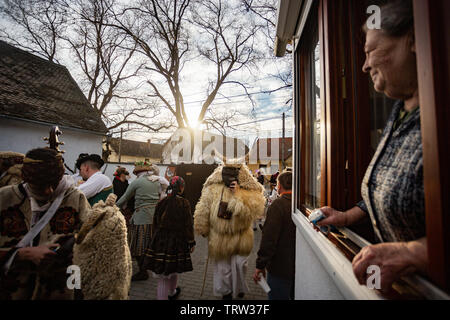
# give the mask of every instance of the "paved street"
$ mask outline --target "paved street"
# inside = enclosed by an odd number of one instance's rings
[[[212,300],[221,299],[214,296],[212,291],[213,275],[213,268],[211,262],[209,264],[203,296],[200,296],[202,287],[206,260],[207,258],[207,240],[198,235],[196,238],[197,245],[192,257],[194,271],[179,275],[179,279],[178,284],[181,289],[180,300]],[[253,249],[248,261],[249,263],[247,275],[247,281],[250,291],[244,298],[244,300],[267,300],[267,296],[260,286],[254,283],[252,277],[255,267],[256,253],[258,249],[261,238],[261,232],[259,228],[255,233],[255,241]],[[148,280],[142,281],[132,282],[130,293],[130,300],[152,300],[156,299],[156,286],[157,280],[151,276],[151,272]],[[136,273],[136,263],[134,262],[133,267],[134,269],[133,273]]]

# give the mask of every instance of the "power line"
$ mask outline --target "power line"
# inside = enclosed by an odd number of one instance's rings
[[[249,124],[260,122],[262,122],[272,120],[278,119],[281,117],[277,116],[275,117],[267,118],[263,119],[255,120],[251,122],[242,123],[238,124],[233,124],[230,126],[239,126]],[[292,117],[292,115],[286,115],[286,118],[288,118]]]
[[[260,92],[255,92],[247,94],[243,94],[231,96],[225,97],[218,97],[214,99],[214,101],[217,100],[229,99],[237,97],[248,96],[259,94],[271,94],[270,92],[264,91],[258,91]],[[204,100],[197,100],[199,101],[184,102],[184,105],[204,102]],[[291,96],[286,96],[286,98],[291,98]],[[269,97],[268,97],[264,99],[269,99]],[[279,97],[274,97],[277,98],[281,98]],[[260,100],[262,100],[261,98]]]

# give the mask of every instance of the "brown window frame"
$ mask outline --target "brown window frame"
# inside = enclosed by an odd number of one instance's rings
[[[370,117],[369,90],[367,76],[361,70],[365,58],[363,50],[358,50],[364,42],[364,35],[359,31],[366,17],[362,2],[357,0],[320,0],[318,14],[321,67],[322,138],[321,149],[321,206],[327,205],[340,210],[350,209],[360,198],[360,185],[372,156],[369,152],[362,152],[370,147]],[[448,165],[450,161],[450,118],[448,88],[450,81],[449,57],[450,53],[449,44],[444,41],[449,34],[450,26],[450,3],[443,0],[414,0],[415,29],[424,161],[424,179],[429,267],[430,279],[443,290],[450,291],[450,209],[450,169]],[[302,122],[305,117],[305,61],[296,49],[294,53],[294,84],[297,89],[294,93],[295,109],[294,115],[295,123],[299,128],[295,134],[295,164],[299,173],[295,180],[297,190],[294,206],[307,216],[311,212],[305,205],[304,183],[306,175],[304,171],[306,152],[305,148],[306,128]],[[348,49],[344,59],[339,59],[339,51],[343,46]],[[352,256],[345,248],[340,249],[350,260]],[[339,247],[339,240],[329,239]],[[343,32],[339,32],[337,26],[342,26]],[[343,15],[343,10],[350,14]]]
[[[450,2],[446,0],[413,0],[414,10],[416,48],[419,92],[423,149],[424,184],[429,268],[430,278],[443,289],[450,293],[450,167],[450,125],[450,99],[448,93],[450,78],[450,43],[444,39],[450,39]]]

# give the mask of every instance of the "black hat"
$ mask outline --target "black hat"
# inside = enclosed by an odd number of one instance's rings
[[[86,153],[81,153],[80,155],[79,153],[78,159],[76,161],[76,167],[79,171],[80,170],[81,164],[84,158],[88,157],[90,155]]]
[[[102,158],[97,154],[92,154],[90,155],[86,153],[81,153],[83,154],[80,154],[76,162],[76,167],[80,170],[82,164],[87,161],[92,161],[98,163],[101,168],[104,164],[104,162]]]

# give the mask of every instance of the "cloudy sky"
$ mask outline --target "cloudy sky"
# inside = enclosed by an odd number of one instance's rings
[[[284,85],[281,81],[275,79],[272,75],[289,71],[291,67],[291,57],[276,59],[271,51],[272,44],[267,44],[267,39],[260,38],[255,41],[266,57],[257,64],[257,68],[254,68],[250,71],[244,68],[227,79],[245,82],[248,86],[248,90],[254,102],[254,106],[250,101],[241,86],[233,84],[227,84],[222,86],[216,98],[210,108],[217,114],[238,111],[239,115],[230,122],[232,127],[226,130],[226,136],[244,139],[251,145],[257,137],[282,137],[282,113],[286,111],[286,136],[292,136],[292,113],[289,101],[292,95],[291,89],[284,89],[269,94],[261,92],[276,89]],[[198,57],[190,57],[194,58],[186,64],[182,73],[181,90],[184,99],[186,112],[191,123],[195,125],[202,104],[206,97],[206,90],[209,80],[215,78],[216,66],[205,61]],[[150,139],[155,142],[163,143],[175,129],[168,130],[164,129],[157,133],[141,132],[131,132],[126,134],[124,138],[144,141]],[[81,74],[79,66],[75,64],[70,54],[60,54],[58,58],[59,62],[67,67],[76,81],[83,87]],[[144,83],[142,78],[132,85],[145,94],[150,91],[150,85],[137,85]],[[9,22],[2,20],[0,26],[7,28],[15,28]],[[161,117],[166,118],[173,116],[163,109]],[[120,109],[123,105],[118,104],[110,106],[113,109]],[[193,36],[200,39],[203,35],[193,32]],[[171,95],[167,89],[166,94],[170,101]]]

